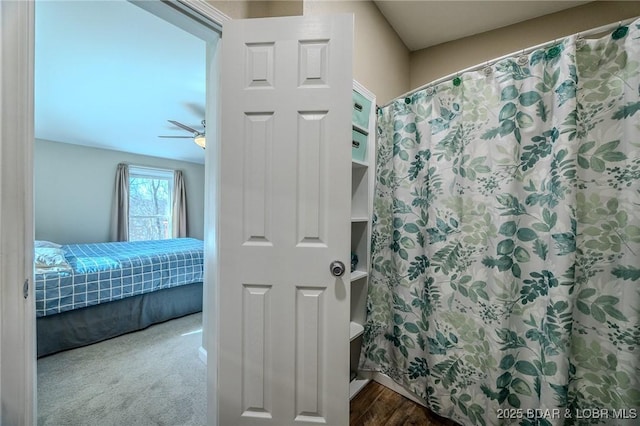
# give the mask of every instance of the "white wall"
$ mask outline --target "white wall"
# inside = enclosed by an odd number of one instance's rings
[[[64,244],[76,243],[104,242],[109,241],[116,167],[119,162],[152,167],[178,169],[183,171],[187,189],[188,235],[203,240],[204,230],[204,165],[198,164],[62,143],[40,140],[36,140],[34,156],[35,180],[35,239],[53,241]]]

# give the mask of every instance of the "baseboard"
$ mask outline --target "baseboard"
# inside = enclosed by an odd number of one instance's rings
[[[368,378],[372,380],[417,403],[423,406],[427,407],[426,401],[416,395],[415,394],[396,382],[388,376],[384,374],[379,372],[369,371],[360,371],[359,374],[360,376]]]
[[[202,362],[206,365],[207,365],[207,351],[201,346],[199,349],[199,357]]]

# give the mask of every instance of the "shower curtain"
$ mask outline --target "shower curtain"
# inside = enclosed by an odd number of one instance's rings
[[[466,425],[639,424],[640,409],[640,20],[593,41],[570,36],[557,44],[471,72],[397,100],[380,110],[372,240],[372,261],[361,369],[383,372],[425,400],[432,411]]]

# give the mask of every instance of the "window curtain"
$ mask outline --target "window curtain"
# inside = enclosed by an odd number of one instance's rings
[[[640,19],[597,40],[583,40],[573,36],[519,58],[507,59],[397,100],[380,110],[372,243],[372,261],[361,369],[380,371],[425,400],[432,411],[466,425],[526,425],[625,424],[619,417],[640,415],[640,125]]]
[[[114,201],[112,215],[112,226],[111,241],[128,241],[129,237],[129,165],[122,163],[117,165],[114,194]]]
[[[172,227],[172,238],[183,238],[187,237],[187,212],[186,191],[184,179],[182,171],[176,170],[174,173],[173,194]]]

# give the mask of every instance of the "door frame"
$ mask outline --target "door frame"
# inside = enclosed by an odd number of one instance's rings
[[[35,299],[31,288],[27,299],[23,297],[23,284],[27,281],[33,287],[34,193],[33,185],[34,115],[34,69],[35,1],[0,1],[0,279],[0,410],[0,424],[14,424],[35,425],[37,421],[37,388]],[[208,359],[207,376],[207,412],[208,424],[217,425],[217,341],[219,321],[215,313],[219,304],[217,293],[217,238],[219,183],[219,110],[219,56],[220,42],[216,50],[207,42],[207,110],[205,119],[216,129],[212,139],[208,137],[205,158],[205,271],[203,326],[203,361]],[[196,27],[206,22],[217,24],[221,33],[225,22],[232,19],[204,0],[176,0],[169,2],[155,0],[149,4],[159,10],[169,7],[195,20],[186,26]]]
[[[30,2],[2,1],[0,5],[0,265],[0,401],[0,424],[35,424],[35,418],[35,341],[35,305],[33,297],[23,298],[23,285],[33,283],[33,145],[34,121],[33,117],[34,73],[34,4]]]

